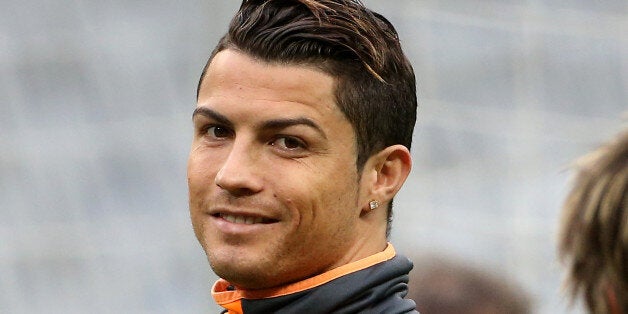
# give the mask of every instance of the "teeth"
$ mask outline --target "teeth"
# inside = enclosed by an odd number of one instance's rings
[[[247,224],[247,225],[263,223],[264,219],[260,217],[243,216],[239,216],[227,214],[221,214],[220,217],[230,222],[240,224]]]

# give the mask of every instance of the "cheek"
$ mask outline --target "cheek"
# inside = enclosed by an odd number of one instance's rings
[[[209,166],[213,164],[204,159],[191,155],[188,161],[187,174],[187,178],[189,198],[189,208],[194,224],[195,216],[195,212],[201,210],[205,204],[208,195],[214,181],[213,171]]]
[[[213,181],[214,176],[216,172],[212,169],[216,162],[210,158],[212,156],[208,154],[203,154],[199,151],[192,151],[189,157],[187,167],[187,179],[190,190],[197,189],[203,186],[208,186],[209,183]]]
[[[205,251],[207,252],[207,231],[205,224],[207,220],[203,213],[203,209],[207,204],[207,195],[208,195],[212,180],[210,171],[207,166],[207,162],[197,156],[191,154],[188,161],[187,172],[187,178],[189,198],[189,211],[193,229],[197,239]]]
[[[277,194],[290,209],[301,216],[302,223],[307,223],[308,220],[314,220],[323,217],[330,220],[329,216],[336,217],[340,213],[349,213],[356,203],[357,191],[357,180],[356,173],[350,171],[346,165],[344,166],[322,168],[324,167],[315,168],[319,171],[291,175],[289,183],[284,175],[281,180],[283,188],[280,190],[276,190]]]

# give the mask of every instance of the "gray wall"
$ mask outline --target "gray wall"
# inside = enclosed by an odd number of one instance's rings
[[[214,278],[192,233],[188,215],[185,170],[197,78],[206,59],[238,5],[237,1],[3,1],[0,13],[0,259],[0,313],[203,313],[219,311],[208,294]],[[415,67],[419,84],[420,109],[413,150],[415,167],[397,200],[392,242],[406,255],[429,254],[446,255],[509,276],[530,292],[538,313],[569,313],[559,290],[561,274],[554,252],[559,207],[568,187],[568,163],[620,130],[622,114],[628,107],[628,10],[627,1],[539,0],[518,1],[476,0],[388,1],[372,0],[364,2],[389,17],[398,29],[405,48]]]

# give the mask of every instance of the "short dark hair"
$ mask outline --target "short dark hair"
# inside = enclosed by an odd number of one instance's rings
[[[527,292],[508,276],[488,269],[471,264],[467,261],[438,255],[419,254],[415,256],[415,266],[409,274],[408,297],[416,302],[419,313],[450,314],[466,313],[473,314],[487,313],[498,314],[527,314],[532,312],[532,303]]]
[[[357,168],[360,173],[365,163],[371,155],[391,145],[400,144],[410,149],[416,117],[417,105],[415,76],[412,66],[402,51],[397,32],[389,21],[381,15],[368,9],[358,0],[243,0],[240,9],[232,20],[227,34],[222,38],[210,56],[199,81],[197,95],[208,67],[215,54],[226,49],[234,49],[269,63],[313,66],[336,78],[335,96],[338,106],[352,125],[357,136]],[[392,200],[387,212],[390,223],[392,213]]]
[[[578,170],[573,187],[566,200],[563,208],[560,232],[559,252],[562,259],[567,265],[568,276],[566,282],[572,297],[582,294],[591,313],[615,313],[613,309],[619,309],[618,313],[628,313],[628,130],[626,130],[613,141],[580,159],[576,163]]]

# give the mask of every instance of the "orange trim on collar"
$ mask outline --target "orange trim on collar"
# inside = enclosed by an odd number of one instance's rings
[[[391,243],[388,243],[387,248],[383,251],[351,263],[336,268],[316,276],[297,282],[275,288],[256,290],[238,290],[230,291],[226,288],[231,285],[225,279],[219,279],[214,285],[211,292],[214,299],[218,304],[228,309],[233,309],[226,306],[233,306],[236,302],[241,308],[240,299],[262,299],[282,296],[307,290],[324,284],[345,275],[365,269],[379,263],[392,259],[396,254],[395,250]]]

